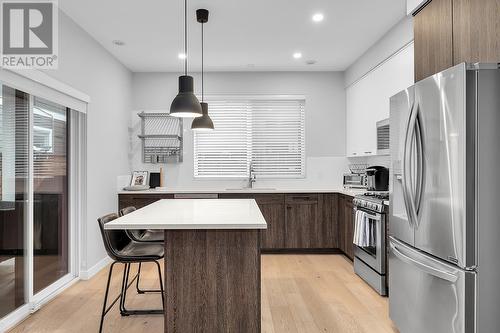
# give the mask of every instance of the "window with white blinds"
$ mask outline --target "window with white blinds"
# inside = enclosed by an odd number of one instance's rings
[[[194,132],[194,177],[230,177],[241,178],[248,177],[251,167],[256,176],[262,178],[303,178],[305,174],[305,101],[301,99],[282,99],[274,98],[264,99],[241,98],[232,100],[228,99],[214,100],[209,100],[209,112],[215,126],[215,130],[211,132]]]

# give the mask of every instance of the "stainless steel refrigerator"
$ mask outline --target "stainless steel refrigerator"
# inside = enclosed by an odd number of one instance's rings
[[[389,234],[389,292],[390,316],[401,333],[500,332],[500,72],[498,64],[460,64],[421,81],[390,99],[390,124],[391,162]]]

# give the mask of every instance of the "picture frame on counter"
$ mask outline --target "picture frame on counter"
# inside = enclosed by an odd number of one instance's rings
[[[133,171],[132,175],[131,182],[130,186],[144,186],[148,185],[148,171]]]

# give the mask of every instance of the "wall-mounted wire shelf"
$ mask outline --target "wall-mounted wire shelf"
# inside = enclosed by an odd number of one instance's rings
[[[137,136],[141,139],[142,143],[143,163],[149,163],[182,162],[183,158],[183,123],[181,118],[172,117],[168,113],[142,112],[137,115],[141,118],[141,134]]]

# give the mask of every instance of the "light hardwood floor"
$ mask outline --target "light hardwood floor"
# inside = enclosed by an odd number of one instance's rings
[[[287,333],[300,332],[379,333],[397,332],[388,317],[388,299],[380,297],[353,272],[352,263],[340,255],[262,255],[262,333]],[[64,292],[15,328],[11,332],[47,333],[52,332],[97,332],[107,274],[107,270],[103,270],[91,280],[79,282]],[[163,318],[159,316],[141,316],[121,317],[115,306],[106,317],[104,332],[163,332]],[[138,307],[160,307],[161,301],[158,294],[136,295],[132,286],[127,300],[129,308]],[[152,265],[143,271],[141,287],[157,287],[155,270]],[[117,296],[121,270],[117,270],[112,283],[112,294]]]

